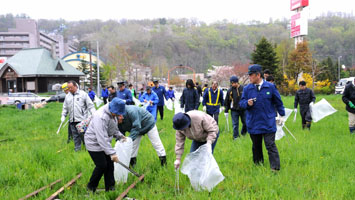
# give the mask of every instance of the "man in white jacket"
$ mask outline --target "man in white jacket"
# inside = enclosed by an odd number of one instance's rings
[[[105,105],[98,110],[93,116],[84,137],[86,147],[95,165],[90,181],[87,186],[87,189],[95,193],[95,191],[103,174],[104,175],[105,187],[106,191],[114,190],[115,181],[114,178],[114,167],[113,162],[117,162],[118,158],[115,151],[111,145],[111,141],[114,137],[117,139],[125,139],[125,138],[118,129],[117,125],[118,123],[118,119],[122,121],[122,116],[125,112],[125,105],[124,101],[118,98],[114,98],[110,103]]]
[[[68,81],[68,85],[67,86],[69,91],[65,98],[63,105],[61,120],[62,124],[64,122],[67,115],[69,114],[69,125],[72,132],[75,146],[75,151],[77,151],[81,150],[81,142],[83,141],[84,143],[84,138],[82,134],[77,131],[76,126],[79,123],[84,120],[88,117],[88,111],[92,114],[96,111],[95,107],[93,103],[89,97],[88,94],[83,91],[78,89],[77,83],[74,81]]]

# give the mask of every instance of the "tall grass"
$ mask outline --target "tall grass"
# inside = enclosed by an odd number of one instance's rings
[[[175,197],[175,173],[173,165],[174,159],[175,132],[172,127],[173,112],[165,110],[165,117],[163,121],[158,118],[157,124],[161,139],[167,152],[168,166],[162,168],[156,153],[147,137],[143,137],[137,159],[136,171],[145,174],[145,180],[129,193],[129,197],[140,199],[355,199],[355,136],[349,135],[347,114],[340,96],[317,96],[317,101],[324,97],[339,111],[312,125],[311,131],[301,130],[301,120],[298,114],[296,123],[292,122],[293,115],[285,124],[298,140],[296,141],[288,134],[277,143],[281,161],[281,171],[275,174],[271,172],[266,150],[264,146],[265,165],[256,167],[252,162],[251,141],[248,135],[238,140],[232,141],[232,131],[226,132],[224,115],[220,115],[220,135],[214,155],[225,178],[211,193],[205,192],[195,192],[190,185],[188,178],[180,173],[180,194]],[[85,150],[75,153],[73,143],[66,144],[67,132],[67,126],[62,129],[59,135],[55,134],[60,123],[61,103],[50,103],[44,109],[19,111],[13,107],[0,107],[0,140],[7,140],[0,143],[0,199],[17,199],[33,191],[58,179],[63,178],[62,183],[55,185],[52,190],[48,189],[39,194],[35,199],[43,199],[49,196],[77,174],[83,171],[83,175],[77,183],[60,195],[60,199],[114,199],[138,178],[130,175],[127,184],[116,185],[116,191],[106,193],[102,192],[92,195],[88,195],[86,185],[91,175],[94,165],[89,155]],[[293,97],[283,97],[285,107],[293,108]],[[188,153],[191,141],[186,141],[184,157]],[[102,178],[99,188],[104,188],[104,182]]]

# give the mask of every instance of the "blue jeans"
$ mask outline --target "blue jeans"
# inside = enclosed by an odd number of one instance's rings
[[[202,142],[192,141],[192,143],[190,149],[190,153],[195,151],[201,146],[205,144],[206,144],[206,142]],[[219,131],[216,138],[216,139],[212,144],[212,155],[214,151],[214,149],[215,148],[219,135]]]
[[[233,138],[235,138],[239,137],[239,117],[241,118],[242,126],[241,134],[244,135],[247,133],[246,120],[246,118],[245,111],[235,111],[231,110],[231,114],[233,127]]]

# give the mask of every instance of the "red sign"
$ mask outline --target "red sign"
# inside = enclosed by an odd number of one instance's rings
[[[296,10],[296,9],[301,7],[305,7],[309,5],[309,0],[291,0],[291,5],[290,7],[291,11]]]
[[[303,35],[307,35],[308,31],[308,22],[307,18],[308,14],[307,9],[304,9],[304,10],[295,14],[291,16],[291,38],[292,38]]]

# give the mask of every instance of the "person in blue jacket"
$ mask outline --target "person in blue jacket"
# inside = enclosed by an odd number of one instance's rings
[[[148,86],[146,87],[146,91],[139,99],[140,101],[148,104],[148,107],[147,105],[146,110],[152,114],[156,122],[157,118],[157,105],[159,101],[159,99],[156,93],[152,91],[150,86]]]
[[[211,88],[207,89],[205,93],[203,95],[203,101],[202,103],[203,107],[203,111],[210,115],[210,116],[214,118],[218,125],[218,118],[220,109],[220,105],[224,106],[223,91],[220,89],[218,89],[218,84],[215,80],[214,82],[213,80]]]
[[[159,85],[159,81],[157,80],[156,80],[153,82],[155,86],[152,89],[157,95],[159,97],[159,101],[157,105],[157,109],[159,110],[161,120],[163,120],[164,112],[164,96],[167,101],[168,99],[166,95],[166,92],[165,87]],[[157,117],[158,116],[154,117],[157,118]],[[156,114],[157,116],[157,113]]]
[[[277,115],[276,110],[280,116],[276,122],[281,125],[284,123],[285,110],[279,93],[273,84],[266,81],[261,78],[261,65],[255,64],[248,67],[248,71],[250,82],[243,90],[242,98],[240,102],[240,107],[246,110],[246,117],[247,131],[249,132],[253,145],[252,144],[253,160],[255,164],[263,164],[262,140],[264,139],[265,146],[268,152],[271,170],[276,171],[280,170],[280,160],[278,150],[275,143],[276,123],[275,119]]]
[[[106,103],[107,105],[107,100],[109,96],[109,94],[108,90],[106,86],[105,85],[102,89],[101,95],[103,99],[105,105]]]
[[[185,107],[185,113],[191,110],[198,110],[200,96],[198,94],[197,89],[195,89],[195,86],[191,78],[186,81],[186,88],[184,88],[182,95],[180,98],[181,105],[181,109]]]
[[[131,105],[135,104],[133,102],[131,91],[125,88],[125,82],[117,82],[119,90],[117,92],[117,97],[123,100],[126,104],[127,105]]]
[[[174,92],[173,87],[170,86],[168,92],[167,90],[166,95],[167,99],[171,99],[173,102],[175,100],[175,96]]]
[[[96,95],[94,91],[93,92],[91,87],[89,87],[88,90],[89,91],[88,94],[91,100],[94,102],[95,96]]]

